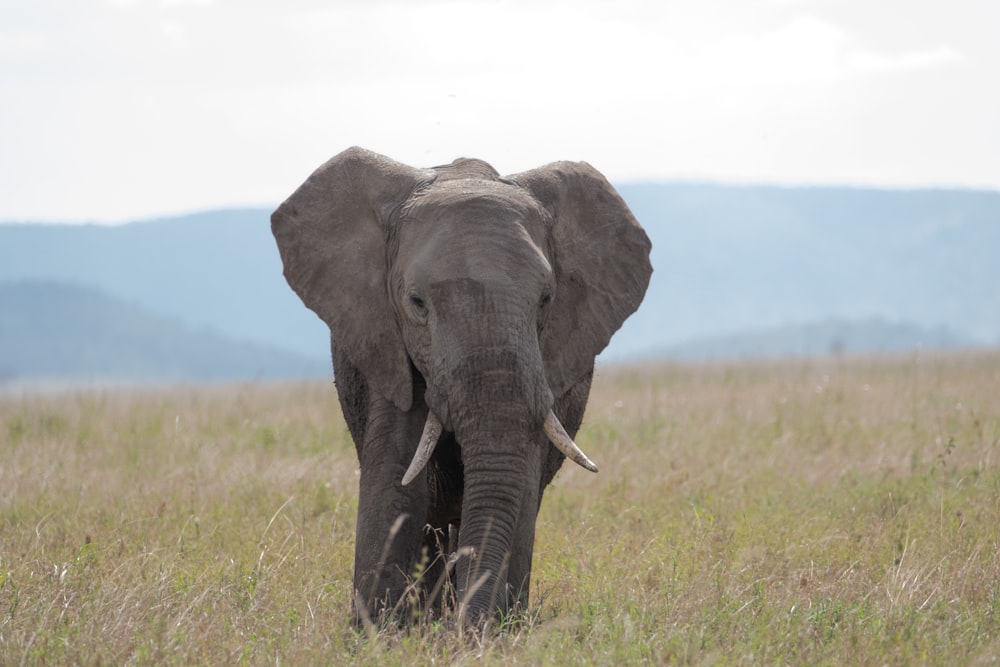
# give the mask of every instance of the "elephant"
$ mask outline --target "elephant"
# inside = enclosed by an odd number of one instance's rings
[[[544,490],[567,457],[591,471],[598,469],[573,441],[585,412],[597,355],[642,300],[652,272],[649,239],[620,196],[602,174],[585,162],[559,162],[504,177],[485,161],[465,158],[430,169],[415,168],[354,146],[330,158],[272,213],[271,224],[289,286],[330,329],[334,380],[345,421],[356,448],[360,471],[353,584],[355,624],[383,621],[405,623],[415,598],[421,610],[451,610],[460,627],[484,623],[527,606],[536,520]]]

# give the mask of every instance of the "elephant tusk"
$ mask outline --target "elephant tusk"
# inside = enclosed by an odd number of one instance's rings
[[[598,472],[597,467],[574,442],[565,430],[554,411],[550,411],[544,422],[544,431],[554,446],[574,462],[592,472]]]
[[[440,420],[432,411],[428,410],[427,419],[425,423],[418,448],[407,470],[402,479],[402,485],[406,486],[423,470],[433,453],[435,447],[442,432],[442,424]]]

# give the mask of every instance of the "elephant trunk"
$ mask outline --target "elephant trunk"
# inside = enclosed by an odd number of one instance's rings
[[[528,420],[528,431],[535,425],[540,425],[549,441],[573,462],[593,472],[597,472],[597,467],[573,441],[553,410],[553,397],[545,380],[540,353],[535,339],[527,335],[515,336],[511,339],[523,341],[527,339],[536,345],[518,346],[493,343],[482,346],[476,354],[468,355],[458,364],[443,374],[446,380],[432,384],[427,393],[429,408],[426,422],[415,454],[402,480],[404,487],[416,478],[430,459],[439,437],[445,428],[441,418],[450,423],[452,407],[457,414],[483,415],[497,406],[506,407],[519,404],[521,412],[519,418]],[[497,330],[518,329],[500,324],[492,327]],[[458,386],[458,391],[451,395]]]
[[[467,381],[456,384],[450,399],[455,437],[461,448],[464,473],[464,486],[455,578],[459,616],[467,623],[476,624],[500,611],[507,611],[515,599],[527,595],[525,587],[528,570],[522,567],[523,555],[532,550],[541,474],[542,447],[544,443],[541,427],[552,406],[552,399],[540,365],[505,353],[492,352],[487,358],[498,363],[475,366],[474,372],[460,375]],[[475,354],[467,360],[475,364]],[[509,573],[519,580],[510,580]]]
[[[407,486],[423,469],[431,457],[443,429],[442,423],[433,410],[429,410],[417,450],[407,470],[402,479],[402,485]],[[554,412],[550,410],[545,420],[543,429],[550,442],[568,458],[582,467],[592,472],[597,472],[597,467],[575,443],[566,431],[564,427]]]
[[[493,615],[497,610],[506,611],[515,597],[520,594],[521,582],[509,582],[508,575],[512,550],[526,546],[514,544],[521,532],[518,525],[522,515],[522,505],[528,492],[525,473],[528,466],[524,456],[512,456],[509,451],[492,454],[482,454],[469,458],[465,465],[465,490],[456,564],[456,598],[458,602],[460,618],[468,624],[476,624]]]
[[[455,565],[456,598],[462,620],[476,625],[497,612],[508,610],[515,600],[526,600],[541,477],[541,463],[546,446],[543,426],[552,410],[554,399],[547,383],[534,330],[522,331],[524,323],[500,320],[495,316],[483,318],[490,336],[474,345],[463,346],[465,353],[454,365],[448,364],[441,373],[433,374],[425,395],[431,414],[440,417],[445,429],[453,431],[461,450],[464,479],[461,517]],[[430,416],[422,441],[432,447],[440,428]],[[414,468],[407,472],[407,482],[417,473],[422,461],[429,457],[420,446]]]

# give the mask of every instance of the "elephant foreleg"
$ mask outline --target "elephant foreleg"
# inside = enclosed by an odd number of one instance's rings
[[[413,582],[424,543],[424,528],[427,518],[428,495],[426,481],[421,478],[404,487],[401,480],[415,449],[426,415],[417,411],[403,414],[387,401],[376,397],[369,405],[364,444],[359,449],[361,471],[355,553],[354,587],[356,621],[376,621],[387,614],[401,620],[407,610],[407,590]]]

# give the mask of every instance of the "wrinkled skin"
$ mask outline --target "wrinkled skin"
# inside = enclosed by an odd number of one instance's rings
[[[354,577],[356,619],[373,619],[397,609],[421,561],[425,567],[420,588],[423,604],[436,604],[447,556],[460,620],[475,624],[527,603],[536,517],[543,491],[565,459],[541,429],[551,409],[572,437],[580,426],[589,392],[595,357],[643,298],[651,273],[648,239],[620,197],[601,174],[585,163],[556,163],[502,179],[486,162],[465,159],[434,169],[415,169],[362,149],[352,147],[323,164],[271,217],[288,284],[330,327],[336,382],[343,412],[356,446],[361,469]],[[439,417],[444,430],[426,467],[405,487],[401,481],[413,457],[429,410]]]

